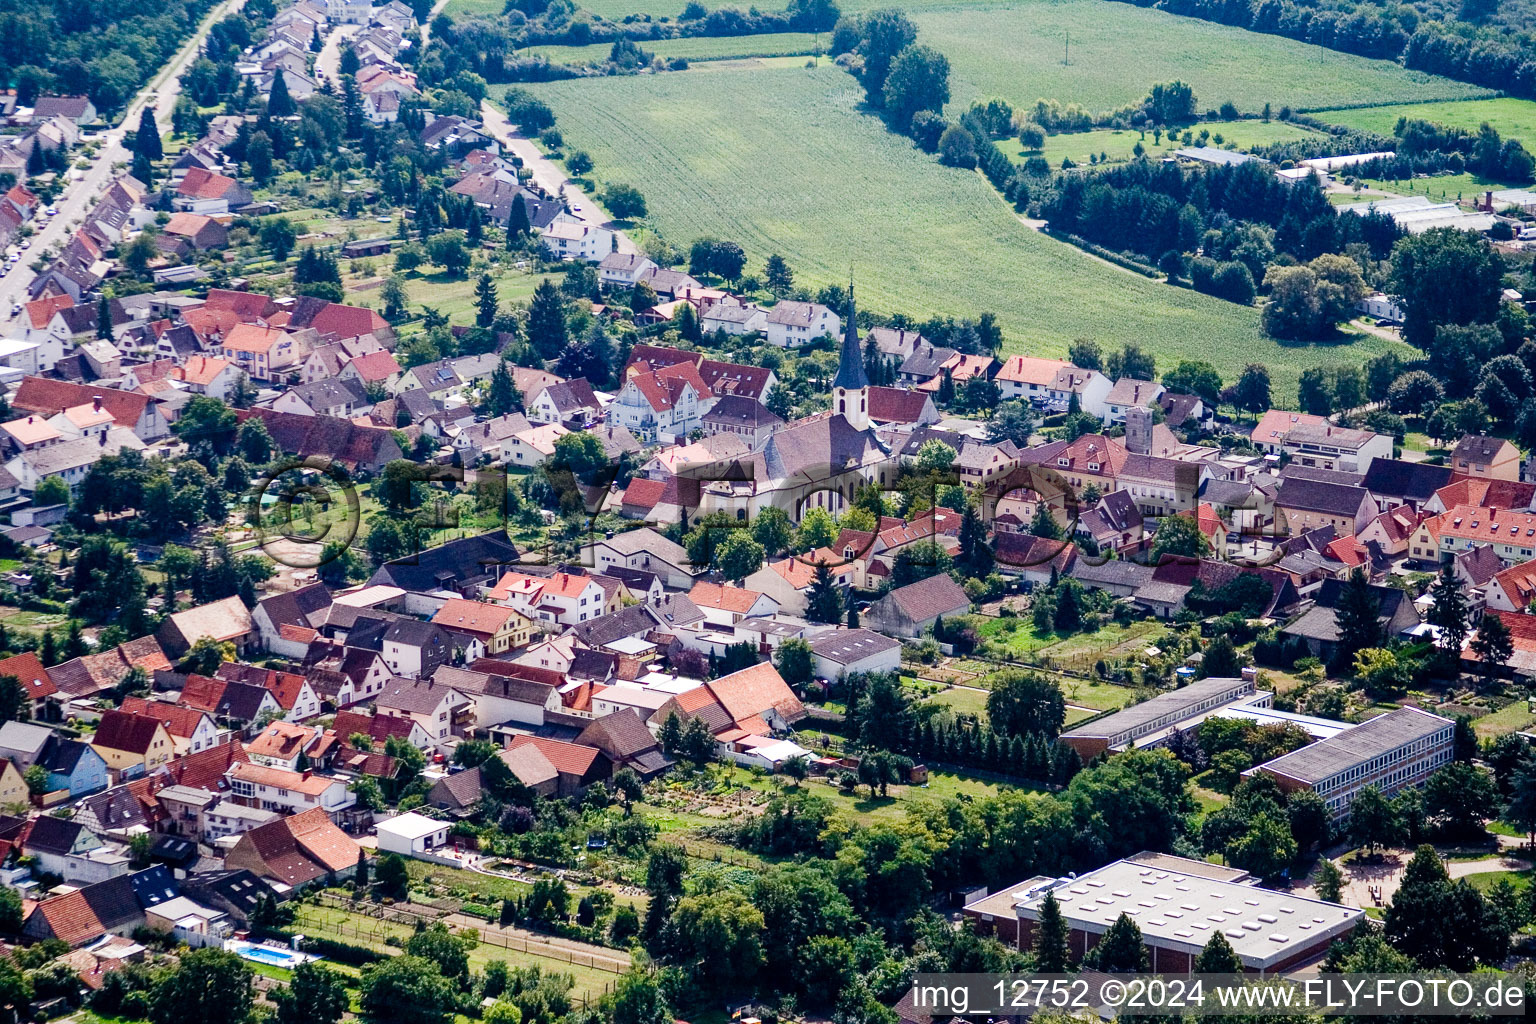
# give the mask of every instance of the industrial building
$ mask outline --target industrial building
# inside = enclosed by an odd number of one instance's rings
[[[1364,916],[1364,911],[1260,887],[1245,871],[1165,854],[1141,853],[1073,878],[1035,877],[967,904],[963,911],[981,930],[1023,950],[1031,947],[1040,906],[1047,892],[1053,892],[1070,929],[1071,954],[1078,960],[1092,948],[1122,913],[1131,917],[1141,931],[1153,972],[1191,972],[1195,958],[1217,931],[1224,935],[1249,972],[1266,976],[1323,958],[1332,942],[1351,933]]]

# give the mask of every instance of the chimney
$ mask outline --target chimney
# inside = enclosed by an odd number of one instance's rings
[[[102,408],[102,396],[96,394],[93,398],[93,408],[95,412],[100,412]]]

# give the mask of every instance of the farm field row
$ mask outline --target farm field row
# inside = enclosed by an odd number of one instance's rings
[[[744,245],[757,268],[770,253],[784,256],[802,284],[816,285],[847,280],[851,268],[866,308],[915,316],[997,314],[1005,330],[1005,351],[1061,355],[1074,338],[1090,336],[1109,348],[1133,339],[1155,353],[1164,367],[1184,358],[1211,359],[1230,381],[1248,361],[1269,365],[1276,395],[1293,394],[1302,366],[1360,363],[1388,346],[1376,337],[1328,346],[1283,346],[1260,333],[1257,309],[1241,307],[1119,270],[1025,227],[979,174],[945,168],[861,111],[861,91],[841,68],[823,66],[576,80],[530,87],[554,107],[568,145],[592,153],[601,179],[634,184],[647,196],[649,224],[678,246],[702,236],[730,238]]]
[[[1155,159],[1169,155],[1191,143],[1170,141],[1166,135],[1156,141],[1151,133],[1133,129],[1100,129],[1095,131],[1048,135],[1043,150],[1025,151],[1016,138],[999,140],[996,144],[1003,154],[1019,164],[1030,157],[1043,156],[1053,167],[1060,167],[1064,158],[1080,165],[1087,165],[1093,155],[1114,164],[1131,160],[1138,142],[1149,157]],[[1291,141],[1321,134],[1315,130],[1287,122],[1246,119],[1235,121],[1202,122],[1195,128],[1212,133],[1207,145],[1245,150],[1270,143]]]
[[[763,57],[807,55],[816,52],[819,37],[813,33],[787,32],[725,37],[692,37],[639,42],[641,48],[662,58],[682,58],[692,61],[701,61]],[[612,43],[599,43],[585,46],[535,46],[519,52],[532,56],[544,56],[554,64],[580,64],[602,62],[611,51]],[[820,37],[819,45],[825,48],[827,37]]]

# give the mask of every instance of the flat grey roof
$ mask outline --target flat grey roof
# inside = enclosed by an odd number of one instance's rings
[[[816,655],[843,665],[854,663],[872,655],[899,648],[900,642],[867,629],[857,628],[853,629],[828,631],[810,639],[809,645]]]
[[[1346,769],[1363,763],[1415,740],[1425,739],[1454,725],[1451,720],[1411,707],[1403,707],[1356,726],[1332,737],[1299,749],[1262,765],[1263,769],[1311,784],[1321,783]]]
[[[1208,864],[1165,855],[1151,862],[1133,858],[1118,861],[1072,879],[1030,880],[1010,889],[1017,917],[1033,921],[1048,888],[1054,892],[1063,914],[1073,927],[1091,934],[1103,934],[1123,912],[1135,922],[1148,942],[1163,948],[1197,953],[1219,930],[1248,967],[1264,969],[1324,940],[1346,933],[1357,924],[1364,911],[1246,884],[1246,876],[1212,877]],[[997,914],[1004,902],[997,893],[971,905],[982,912]]]
[[[1245,686],[1250,693],[1254,690],[1253,684],[1236,677],[1214,677],[1196,681],[1176,690],[1160,694],[1140,703],[1066,732],[1063,736],[1100,737],[1108,738],[1176,713],[1185,708],[1192,708],[1201,702],[1227,690]]]

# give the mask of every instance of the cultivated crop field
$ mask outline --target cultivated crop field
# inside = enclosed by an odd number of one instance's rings
[[[1064,157],[1082,165],[1089,164],[1091,155],[1112,163],[1129,162],[1139,141],[1150,158],[1160,158],[1191,144],[1170,141],[1166,135],[1156,142],[1153,135],[1136,130],[1101,129],[1087,132],[1048,135],[1042,151],[1025,151],[1016,138],[1000,140],[995,145],[1014,162],[1021,163],[1031,156],[1043,156],[1054,167],[1060,167]],[[1247,150],[1259,145],[1294,140],[1312,136],[1322,137],[1321,133],[1292,123],[1276,121],[1242,120],[1227,122],[1202,122],[1195,127],[1213,133],[1207,145]]]
[[[770,253],[783,254],[803,284],[844,281],[852,268],[865,307],[914,315],[998,313],[1010,350],[1062,354],[1074,337],[1094,337],[1109,347],[1134,339],[1155,352],[1162,367],[1187,357],[1211,359],[1229,380],[1250,360],[1270,365],[1277,395],[1292,395],[1302,366],[1348,362],[1357,365],[1389,344],[1372,337],[1341,346],[1285,347],[1261,335],[1256,311],[1124,272],[1025,227],[978,173],[945,168],[859,109],[861,91],[841,69],[823,66],[590,79],[531,86],[554,107],[568,145],[592,153],[600,180],[633,183],[648,197],[650,225],[679,246],[705,235],[737,240],[747,248],[756,270]]]
[[[1404,69],[1392,62],[1368,60],[1269,35],[1104,0],[1033,0],[1010,5],[914,14],[921,41],[945,54],[952,64],[952,101],[965,106],[975,97],[1000,96],[1019,106],[1043,97],[1078,103],[1093,112],[1139,101],[1153,84],[1179,79],[1192,86],[1201,109],[1215,109],[1230,100],[1244,113],[1258,113],[1265,104],[1305,109],[1378,99],[1386,103],[1483,96],[1487,91],[1447,79]],[[1071,63],[1063,66],[1064,41],[1070,33]]]
[[[1521,140],[1527,149],[1536,149],[1536,101],[1503,97],[1473,101],[1388,105],[1325,112],[1318,115],[1328,122],[1390,136],[1398,120],[1403,117],[1426,120],[1450,127],[1476,131],[1483,122],[1488,122],[1507,138],[1512,137]]]
[[[639,42],[642,49],[663,58],[681,57],[691,61],[700,61],[813,54],[818,38],[811,33],[788,32],[726,37],[690,37]],[[535,46],[521,52],[531,55],[542,55],[553,63],[574,64],[601,62],[607,58],[612,48],[611,42],[584,46]],[[824,49],[828,37],[822,37],[820,44]]]

